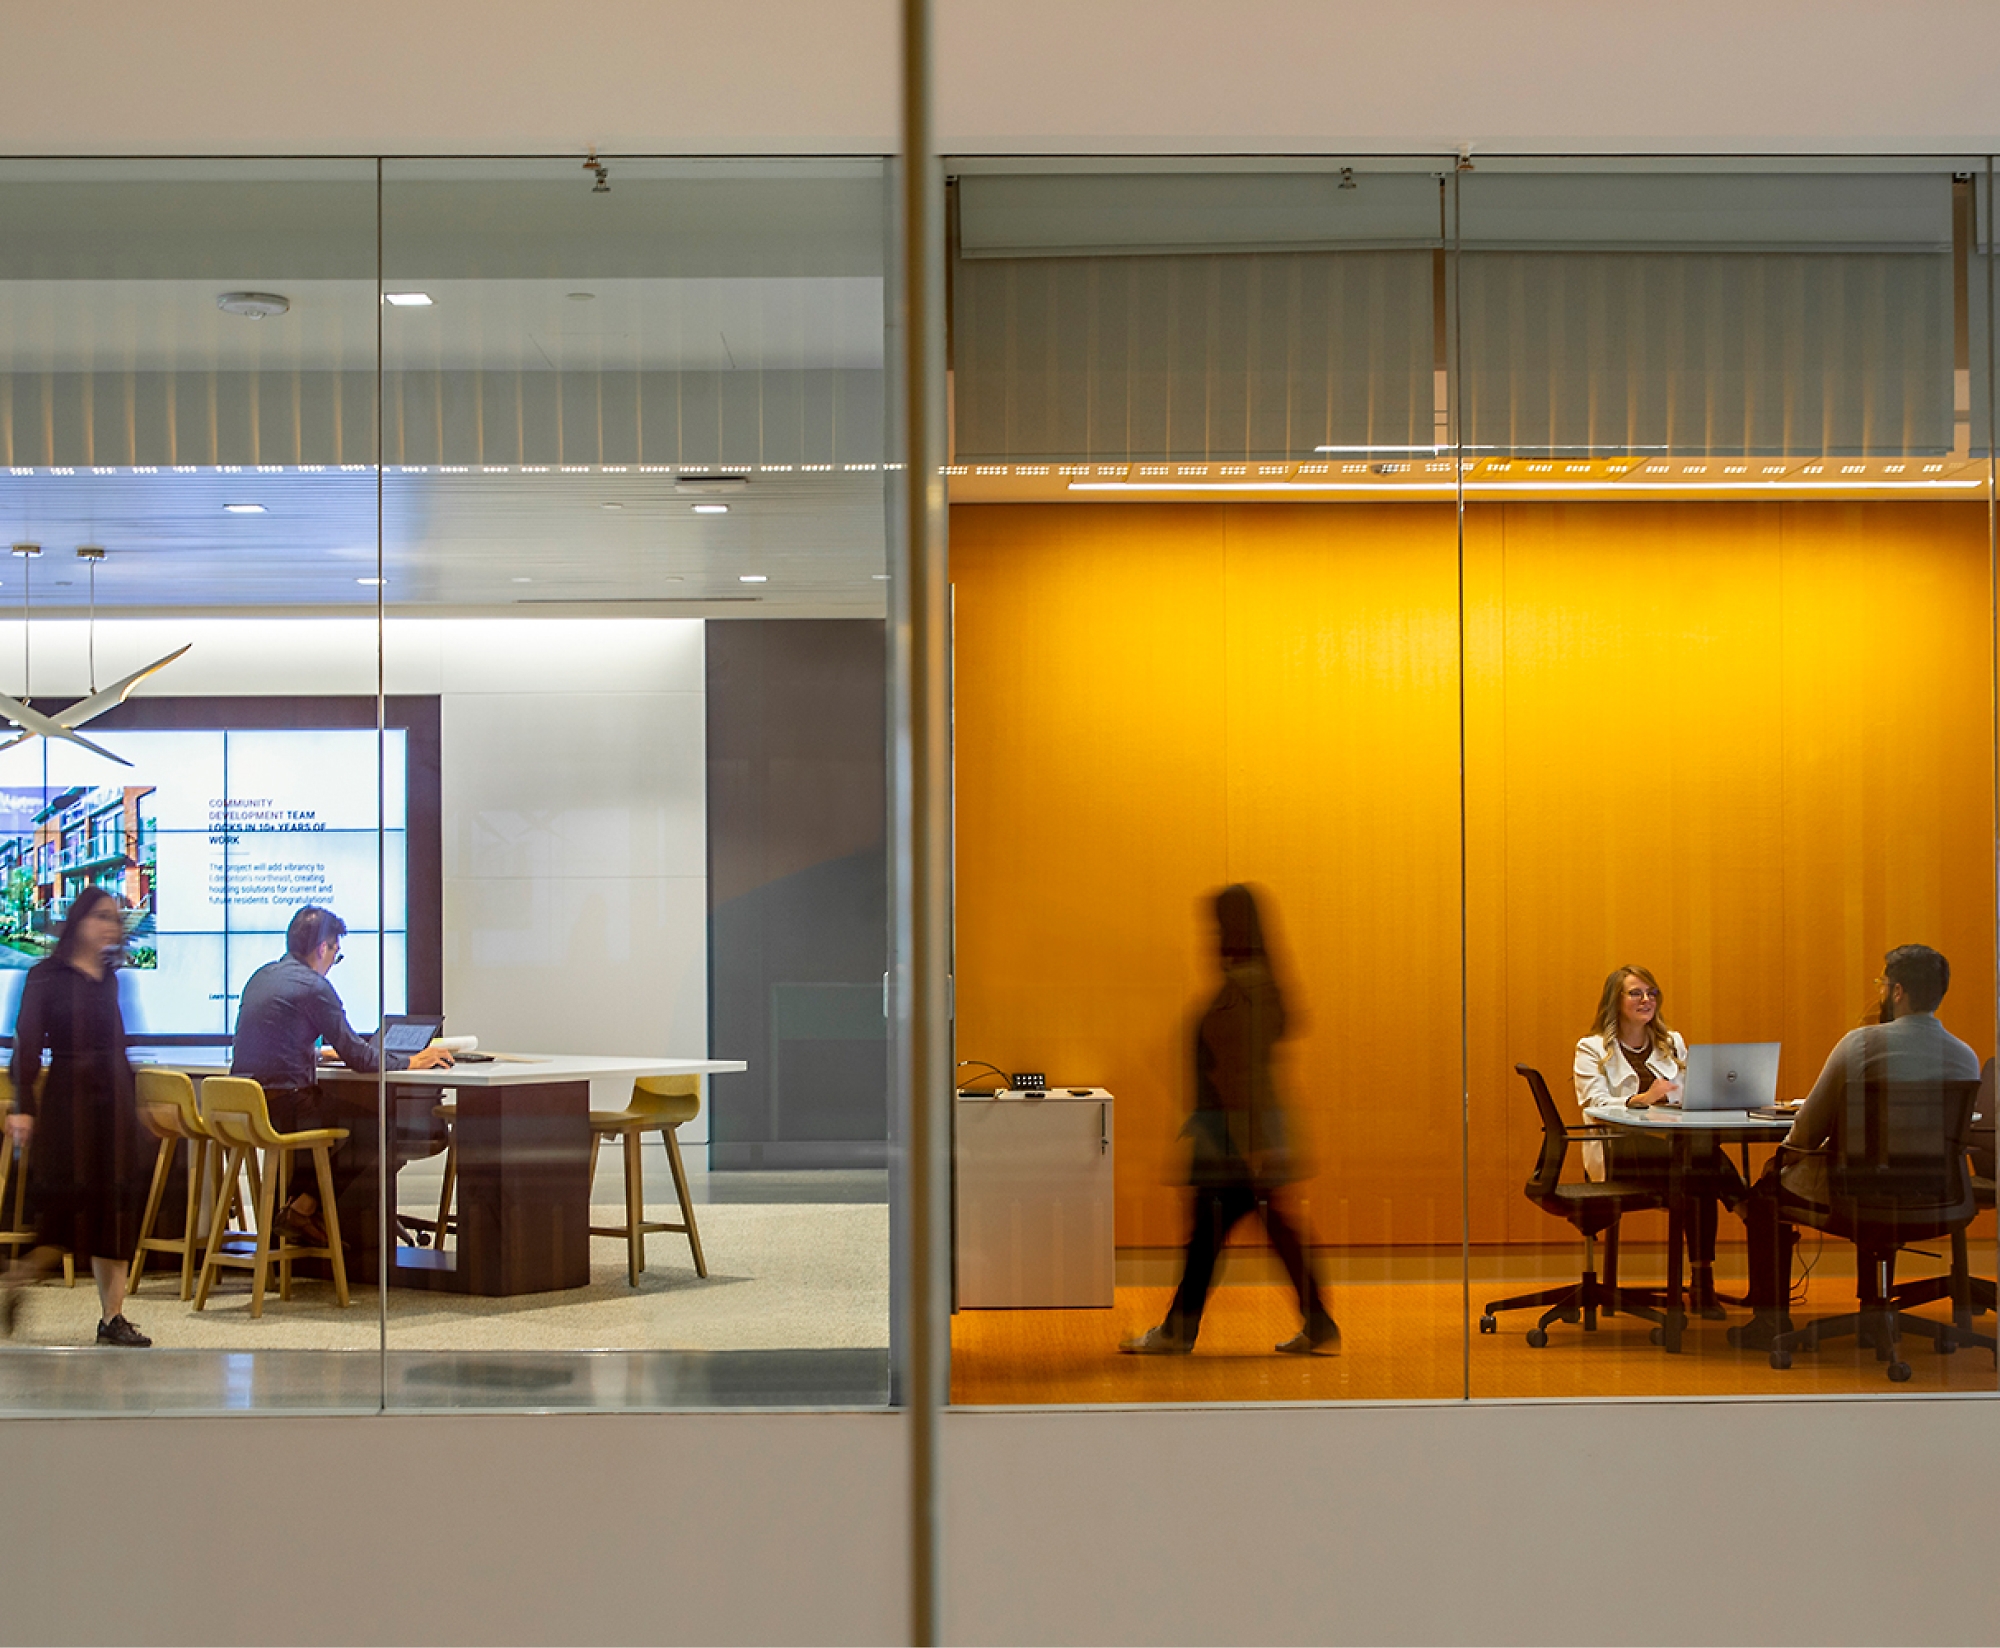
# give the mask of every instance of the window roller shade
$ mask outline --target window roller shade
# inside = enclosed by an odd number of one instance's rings
[[[958,265],[955,294],[955,447],[961,461],[1299,459],[1321,446],[1405,446],[1433,439],[1433,256],[1429,251],[1381,250],[966,259]]]

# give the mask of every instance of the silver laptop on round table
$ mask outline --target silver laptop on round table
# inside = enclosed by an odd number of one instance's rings
[[[1685,1112],[1750,1110],[1775,1104],[1781,1043],[1766,1043],[1697,1045],[1690,1047],[1680,1107]]]

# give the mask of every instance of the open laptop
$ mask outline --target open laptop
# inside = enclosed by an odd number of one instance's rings
[[[384,1018],[382,1026],[383,1046],[386,1054],[407,1058],[421,1052],[443,1032],[443,1015],[391,1015]]]
[[[1680,1107],[1684,1111],[1745,1111],[1771,1106],[1776,1099],[1781,1043],[1764,1043],[1699,1045],[1690,1047]]]

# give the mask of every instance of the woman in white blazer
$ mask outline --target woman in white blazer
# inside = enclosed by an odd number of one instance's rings
[[[1614,969],[1604,983],[1592,1029],[1578,1041],[1573,1072],[1579,1107],[1621,1105],[1632,1108],[1678,1104],[1687,1060],[1686,1041],[1665,1023],[1661,989],[1654,975],[1644,967],[1629,965]],[[1695,1150],[1684,1175],[1692,1305],[1705,1319],[1723,1318],[1712,1280],[1719,1200],[1733,1203],[1742,1190],[1740,1177],[1713,1145]],[[1665,1185],[1671,1154],[1666,1141],[1628,1135],[1606,1145],[1587,1143],[1583,1146],[1586,1176]]]

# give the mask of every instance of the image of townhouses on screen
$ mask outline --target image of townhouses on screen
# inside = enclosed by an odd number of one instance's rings
[[[131,1034],[227,1035],[243,982],[255,968],[283,954],[285,926],[299,905],[333,907],[350,925],[335,982],[356,1025],[372,1027],[380,1013],[402,1011],[406,997],[406,734],[360,730],[93,731],[92,739],[133,764],[126,768],[82,748],[36,739],[0,753],[0,1023],[11,1024],[25,970],[50,953],[73,901],[93,884],[117,894],[128,914],[120,997]]]

